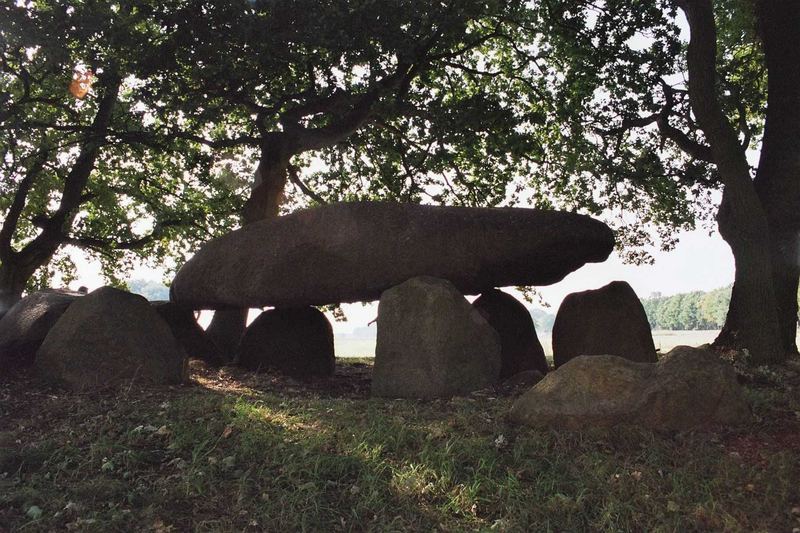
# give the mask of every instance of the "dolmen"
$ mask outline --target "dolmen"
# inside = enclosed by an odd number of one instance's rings
[[[473,208],[368,202],[330,204],[251,224],[205,244],[178,272],[169,291],[172,302],[194,309],[276,308],[245,333],[239,351],[239,362],[252,369],[277,368],[296,375],[304,363],[291,363],[292,358],[310,358],[318,375],[331,372],[323,327],[308,334],[309,340],[286,324],[284,318],[314,306],[380,299],[373,393],[379,396],[429,398],[446,397],[479,389],[519,372],[548,369],[531,320],[523,306],[495,288],[504,286],[553,284],[588,262],[604,262],[614,247],[614,235],[607,225],[590,217],[572,213],[518,208]],[[268,337],[293,339],[286,354],[270,347]],[[474,307],[463,297],[470,294],[484,294]],[[532,328],[519,339],[516,334],[528,327]]]
[[[557,282],[586,263],[604,261],[612,251],[614,243],[613,231],[603,223],[587,216],[564,212],[517,208],[477,208],[370,202],[332,204],[254,223],[205,244],[178,272],[171,286],[170,300],[195,309],[222,309],[228,307],[300,307],[377,300],[384,291],[416,276],[429,276],[448,280],[463,294],[479,294],[496,287],[526,285],[548,285]]]

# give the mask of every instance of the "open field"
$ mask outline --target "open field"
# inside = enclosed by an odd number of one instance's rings
[[[681,433],[658,433],[632,428],[571,433],[535,430],[510,425],[504,418],[519,390],[498,388],[445,402],[369,399],[370,360],[339,360],[336,377],[303,384],[271,374],[255,375],[234,369],[210,370],[194,362],[188,386],[144,389],[134,386],[116,392],[79,395],[48,387],[27,372],[0,379],[0,531],[399,531],[789,531],[800,526],[800,365],[762,375],[746,387],[755,418],[736,429]]]
[[[656,349],[662,353],[666,353],[676,346],[680,345],[697,346],[712,342],[718,334],[718,330],[669,331],[665,330],[653,331],[653,337]],[[338,357],[373,357],[375,348],[375,338],[363,338],[353,339],[338,335],[335,339],[336,347],[336,353]],[[548,358],[552,358],[552,346],[550,332],[537,334]],[[800,334],[797,340],[800,344]]]

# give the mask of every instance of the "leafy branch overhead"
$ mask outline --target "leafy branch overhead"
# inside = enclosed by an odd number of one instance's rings
[[[529,198],[535,205],[602,212],[606,208],[629,212],[638,220],[668,227],[692,224],[691,195],[700,196],[713,181],[705,165],[658,156],[664,142],[651,132],[632,133],[631,126],[644,126],[641,111],[664,133],[685,125],[685,90],[671,88],[663,80],[676,72],[677,31],[663,5],[633,12],[626,2],[600,8],[585,2],[528,4],[517,2],[440,4],[421,10],[404,0],[329,4],[297,0],[288,2],[125,2],[103,9],[43,3],[39,8],[8,8],[4,31],[4,150],[12,154],[5,171],[15,185],[26,209],[5,231],[19,247],[44,226],[50,193],[61,193],[53,178],[71,171],[77,156],[61,156],[91,137],[99,143],[83,162],[86,184],[78,198],[65,198],[63,213],[75,214],[74,225],[59,217],[51,223],[54,242],[84,245],[113,263],[122,251],[140,246],[161,259],[178,251],[167,237],[190,243],[229,226],[257,157],[292,157],[294,186],[315,202],[362,197],[472,205],[492,205]],[[93,93],[78,102],[63,90],[66,77],[82,62],[99,74]],[[114,109],[100,133],[92,123],[104,92],[113,89],[112,72],[119,78],[119,92],[106,106]],[[651,48],[637,51],[625,45],[632,36],[655,27]],[[37,172],[36,160],[57,161]],[[663,86],[661,106],[650,92]],[[52,179],[21,179],[27,173]],[[134,220],[149,220],[144,230]],[[592,112],[589,121],[577,109]],[[622,216],[623,227],[635,221]]]
[[[34,7],[3,6],[0,93],[0,147],[3,179],[0,184],[0,212],[4,213],[0,239],[0,272],[4,288],[17,291],[66,244],[80,246],[98,254],[110,274],[125,265],[133,254],[156,261],[186,251],[192,242],[199,242],[228,227],[240,202],[236,188],[224,186],[212,172],[213,155],[203,152],[197,144],[181,138],[160,137],[153,132],[137,90],[142,65],[147,62],[148,41],[159,29],[149,22],[145,13],[129,6],[127,10],[79,4],[67,7],[55,2]],[[37,275],[37,283],[46,283],[47,279]]]
[[[769,47],[757,28],[795,16],[778,4],[740,0],[618,0],[462,1],[425,4],[410,0],[233,0],[125,0],[109,4],[49,0],[0,8],[0,145],[3,180],[0,184],[0,297],[11,301],[71,243],[101,258],[107,275],[118,278],[137,258],[174,266],[202,242],[229,229],[305,205],[359,199],[490,206],[516,204],[583,212],[603,218],[617,230],[618,244],[631,261],[649,261],[646,245],[674,246],[676,231],[710,221],[724,183],[727,198],[720,215],[758,213],[758,209],[731,209],[731,198],[745,198],[755,172],[747,163],[746,153],[766,140],[767,50],[780,50],[783,34]],[[781,207],[769,224],[786,228],[796,195],[755,177],[759,195]],[[729,226],[756,228],[752,219]],[[696,46],[687,45],[686,19]],[[82,100],[68,92],[77,84]],[[711,14],[702,20],[682,14]],[[703,111],[714,107],[713,121]]]

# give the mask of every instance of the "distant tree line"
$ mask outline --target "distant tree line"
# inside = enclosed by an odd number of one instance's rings
[[[529,310],[537,332],[550,332],[552,331],[555,318],[555,314],[553,314],[538,308],[530,308]]]
[[[646,313],[651,329],[656,330],[708,330],[721,329],[725,321],[731,295],[731,285],[708,292],[698,291],[667,296],[662,296],[659,292],[652,293],[649,297],[640,299]],[[537,332],[550,332],[556,316],[541,309],[531,308],[530,310]]]
[[[163,283],[153,280],[137,278],[132,280],[127,284],[130,291],[136,294],[139,294],[151,301],[160,301],[169,300],[169,289]]]
[[[731,296],[731,287],[727,286],[708,292],[698,291],[667,296],[661,296],[657,293],[648,298],[643,298],[642,302],[652,329],[667,330],[707,330],[720,329],[724,324]]]
[[[699,291],[678,294],[671,296],[662,296],[657,292],[648,297],[641,300],[647,315],[651,328],[655,330],[705,330],[720,329],[724,324],[731,295],[731,285],[708,292]],[[800,304],[800,293],[798,293],[798,301]]]

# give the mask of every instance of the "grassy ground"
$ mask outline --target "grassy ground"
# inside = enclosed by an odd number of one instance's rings
[[[270,375],[255,376],[232,369],[213,371],[193,364],[191,384],[182,387],[151,389],[130,388],[93,395],[78,395],[47,387],[26,373],[0,379],[0,530],[147,531],[474,531],[695,531],[791,531],[800,525],[800,365],[775,372],[761,372],[746,390],[756,416],[754,423],[734,430],[660,434],[633,428],[571,433],[512,427],[504,417],[520,389],[489,390],[448,401],[405,401],[368,398],[370,366],[365,360],[340,361],[335,378],[305,384]]]

